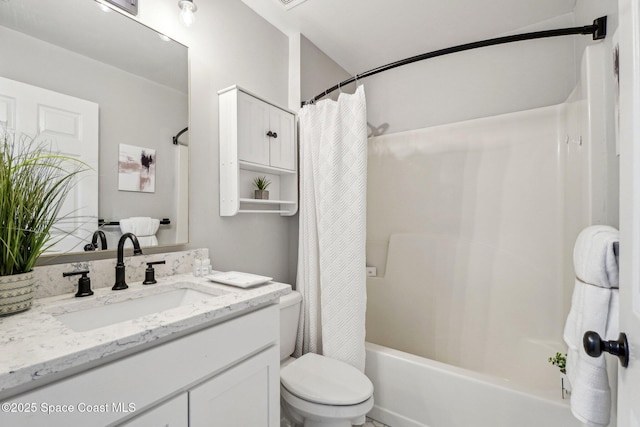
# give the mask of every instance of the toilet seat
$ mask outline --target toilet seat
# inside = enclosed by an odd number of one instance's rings
[[[281,371],[281,384],[290,394],[305,401],[323,405],[344,406],[357,405],[366,401],[373,396],[373,386],[370,380],[360,371],[347,363],[312,353],[307,353],[286,366]]]
[[[299,398],[291,393],[281,384],[281,396],[285,404],[294,409],[294,416],[302,416],[302,419],[298,419],[298,423],[306,420],[321,421],[318,425],[345,425],[360,424],[364,423],[364,416],[373,408],[374,402],[373,396],[363,402],[353,405],[327,405],[315,403]],[[342,424],[330,424],[337,420],[342,420]]]

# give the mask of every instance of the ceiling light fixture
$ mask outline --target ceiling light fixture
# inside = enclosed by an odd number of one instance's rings
[[[193,0],[178,0],[178,4],[181,9],[180,16],[185,26],[190,27],[188,26],[192,25],[195,19],[194,12],[198,11],[197,10],[197,6],[193,3]]]

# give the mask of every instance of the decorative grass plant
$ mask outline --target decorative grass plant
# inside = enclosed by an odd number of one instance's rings
[[[267,191],[267,187],[272,183],[264,176],[259,176],[254,178],[253,182],[256,188],[257,188],[254,192],[254,198],[256,199],[269,200],[269,191]]]
[[[264,176],[260,177],[255,177],[253,181],[254,184],[258,190],[266,190],[267,188],[271,183],[266,177],[267,176]]]
[[[74,158],[53,153],[49,144],[37,141],[26,135],[17,136],[12,132],[3,128],[0,132],[0,276],[8,276],[28,272],[32,270],[39,256],[56,242],[50,240],[50,232],[57,222],[64,201],[75,182],[74,177],[88,168],[86,164]]]

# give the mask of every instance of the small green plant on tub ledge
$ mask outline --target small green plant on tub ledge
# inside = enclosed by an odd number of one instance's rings
[[[566,355],[561,354],[558,351],[554,357],[549,357],[548,361],[553,365],[558,367],[560,370],[561,374],[566,374]]]
[[[269,200],[269,193],[267,190],[268,186],[272,183],[264,176],[254,178],[253,182],[256,188],[257,188],[254,192],[254,199],[262,199]]]
[[[565,399],[570,397],[571,392],[571,388],[570,383],[566,375],[566,365],[567,355],[559,352],[556,352],[555,356],[549,357],[548,362],[557,367],[558,367],[561,373],[562,398]]]

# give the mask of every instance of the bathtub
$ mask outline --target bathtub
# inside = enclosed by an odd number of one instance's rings
[[[449,365],[371,343],[366,343],[366,374],[374,384],[374,407],[368,416],[393,427],[578,427],[583,426],[571,414],[567,400],[562,399],[559,384],[554,397],[550,393],[538,390],[528,390],[524,387],[508,381]]]

